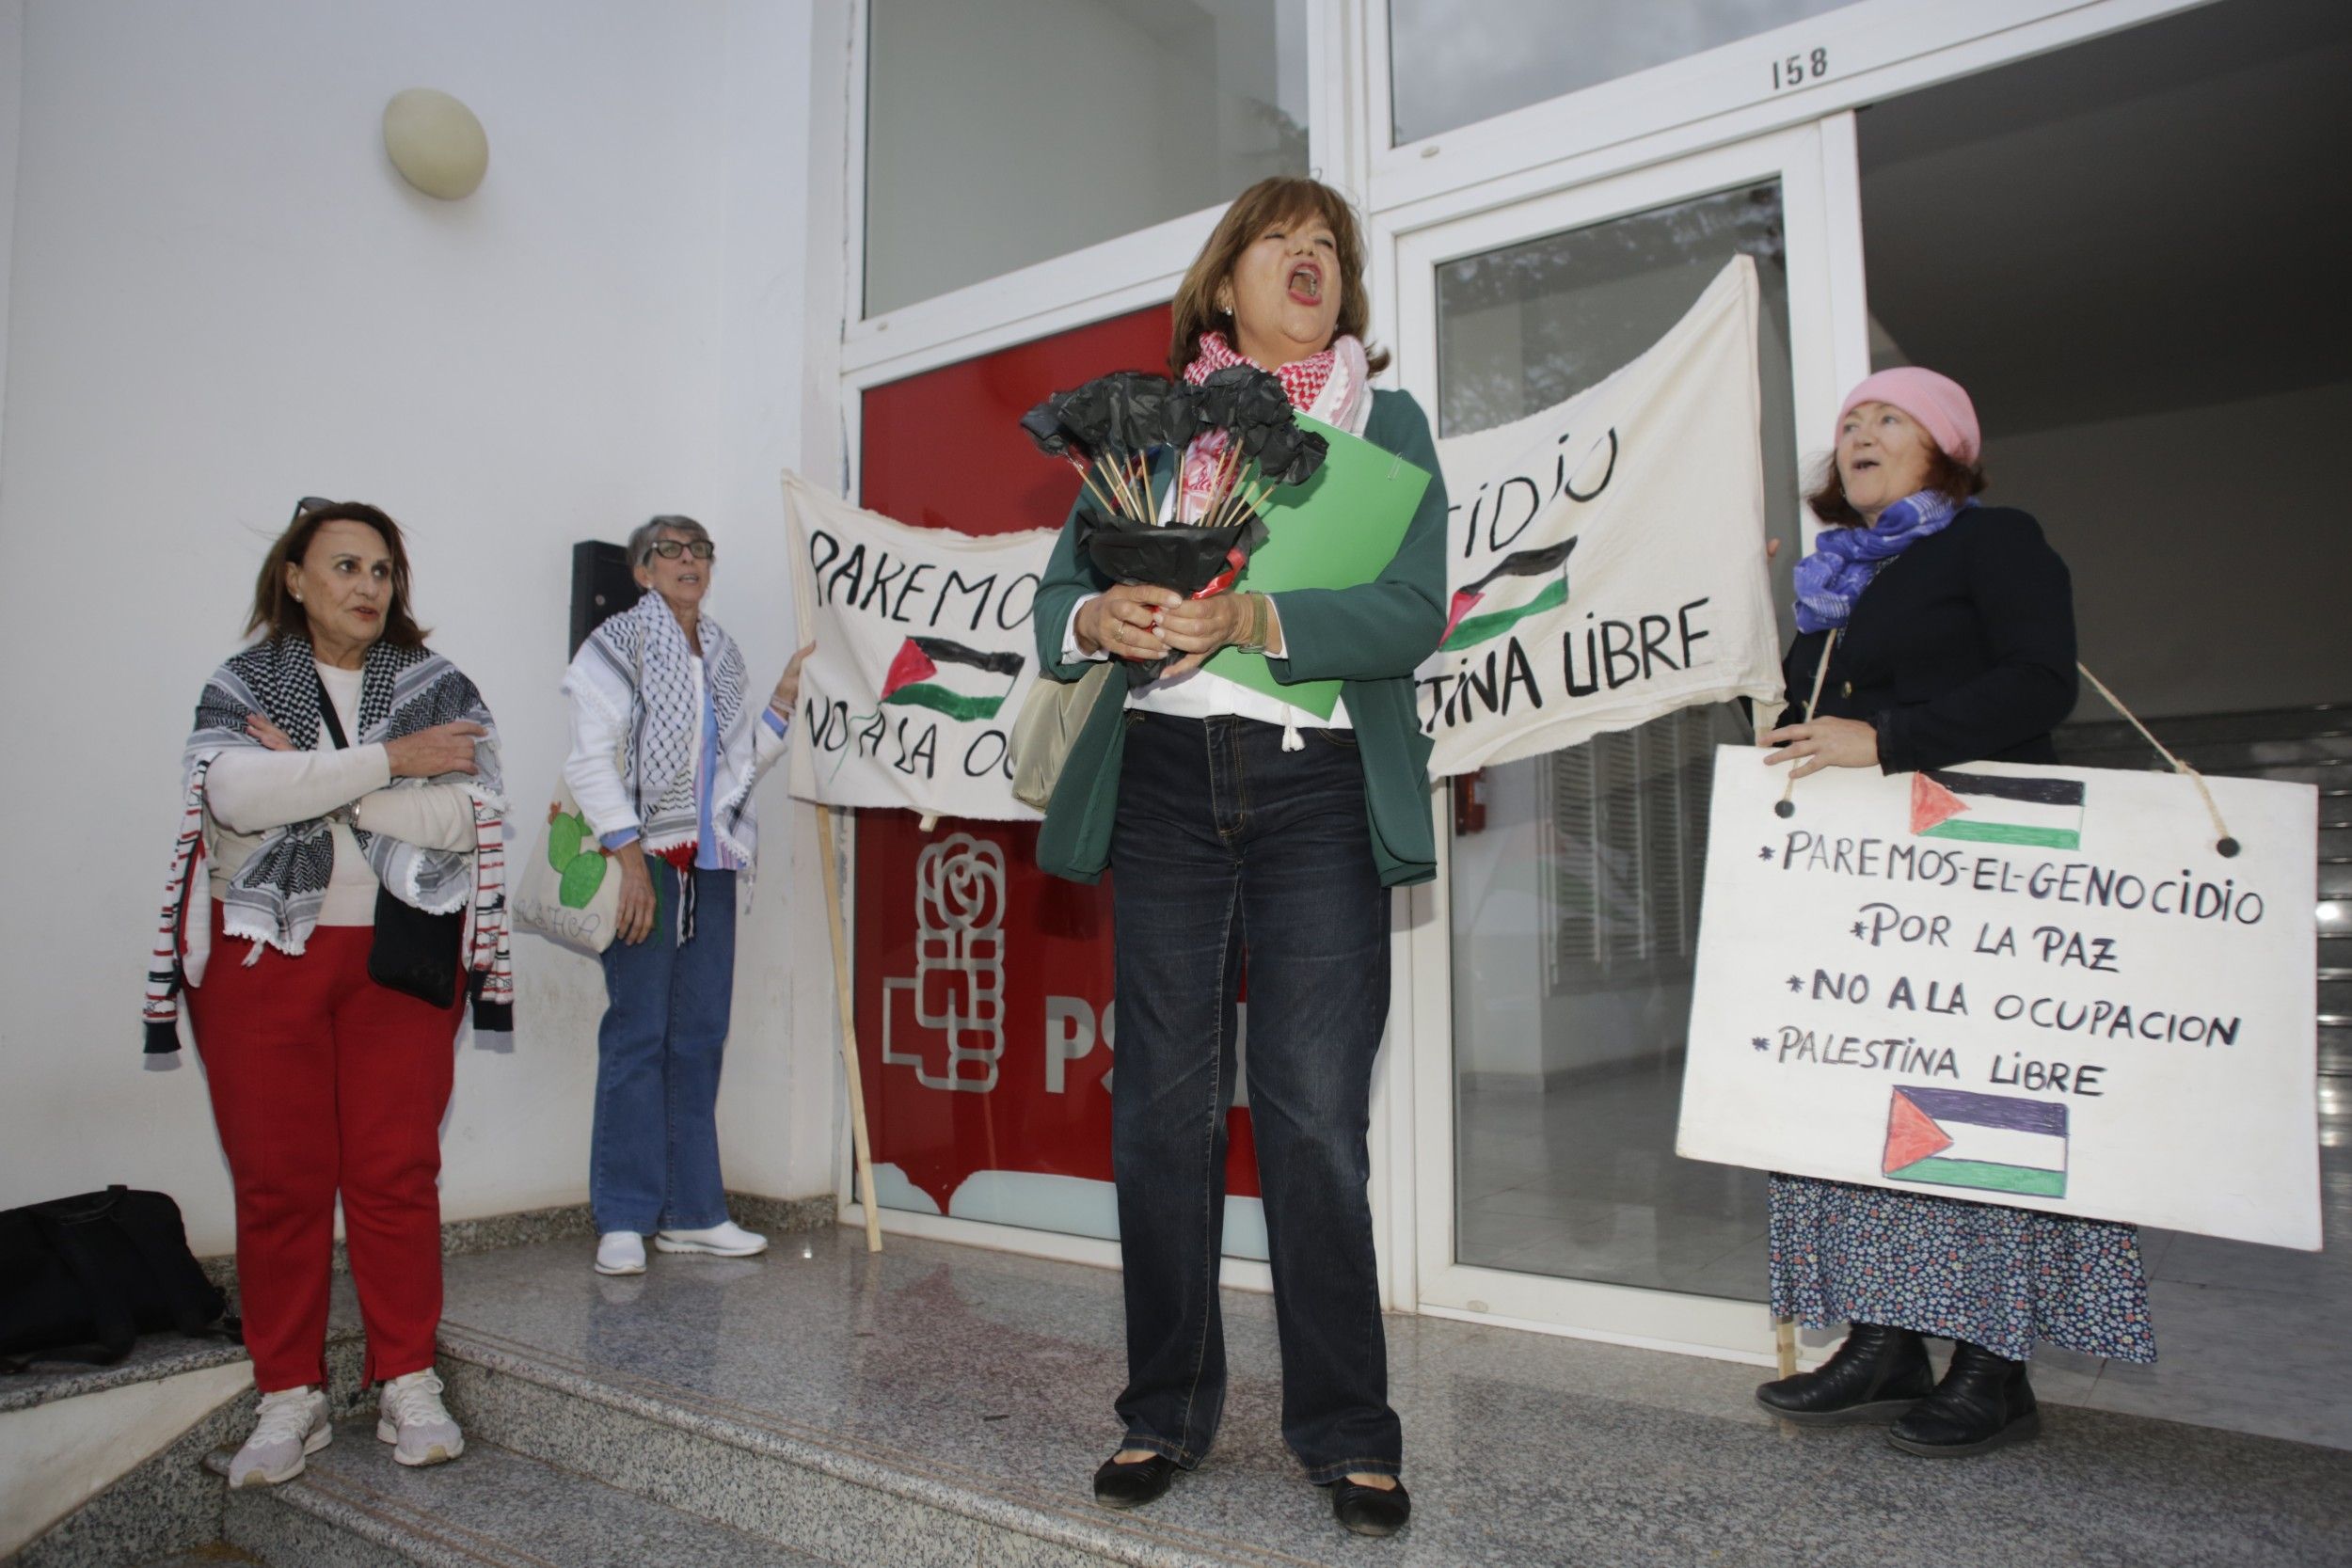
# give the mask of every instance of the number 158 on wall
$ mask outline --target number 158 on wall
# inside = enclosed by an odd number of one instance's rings
[[[1772,63],[1773,90],[1787,90],[1824,79],[1828,73],[1828,59],[1826,47],[1813,49],[1809,54],[1793,54]]]

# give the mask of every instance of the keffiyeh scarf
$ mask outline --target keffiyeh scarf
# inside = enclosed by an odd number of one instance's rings
[[[467,912],[466,954],[477,1029],[511,1030],[513,993],[503,877],[503,791],[496,725],[477,689],[454,665],[435,653],[377,642],[369,648],[363,669],[356,745],[377,743],[462,719],[490,732],[476,741],[477,775],[392,779],[391,788],[457,784],[472,800],[477,842],[470,852],[430,849],[352,826],[351,832],[381,884],[400,900],[429,913]],[[320,727],[321,689],[311,646],[301,638],[276,638],[248,647],[221,665],[205,683],[184,753],[183,818],[168,876],[145,1007],[149,1053],[177,1051],[178,993],[183,984],[201,984],[211,924],[202,885],[206,777],[215,758],[231,748],[261,746],[246,728],[247,714],[262,712],[297,750],[315,750]],[[272,829],[229,883],[224,899],[224,933],[253,942],[252,962],[263,944],[298,957],[315,927],[332,873],[335,849],[329,819],[324,816]]]
[[[565,695],[583,697],[629,737],[622,762],[622,782],[637,811],[645,850],[691,867],[699,832],[695,757],[702,739],[702,717],[694,703],[693,652],[675,614],[658,594],[646,594],[631,610],[604,620],[583,646],[563,683]],[[705,673],[719,735],[716,777],[708,781],[713,829],[725,857],[739,873],[750,873],[755,860],[757,833],[753,790],[756,778],[752,724],[757,714],[745,712],[746,666],[739,649],[719,625],[705,615],[699,625]]]
[[[1919,491],[1887,507],[1869,527],[1826,528],[1819,533],[1815,550],[1799,562],[1792,574],[1796,597],[1795,619],[1799,631],[1810,633],[1846,626],[1857,599],[1885,563],[1915,543],[1942,530],[1973,500],[1957,501],[1937,490]]]
[[[1323,352],[1280,367],[1276,372],[1295,409],[1325,423],[1360,436],[1371,410],[1368,356],[1359,339],[1343,335]],[[1213,431],[1191,443],[1184,461],[1180,520],[1188,523],[1200,519],[1219,484],[1219,467],[1229,438],[1224,431]],[[1185,382],[1197,386],[1219,370],[1255,362],[1237,353],[1219,331],[1202,332],[1197,356],[1184,372]]]

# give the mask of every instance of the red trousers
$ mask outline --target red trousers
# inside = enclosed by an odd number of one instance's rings
[[[396,1377],[432,1366],[442,1300],[438,1195],[439,1125],[452,1093],[454,1038],[465,997],[445,1010],[376,984],[367,974],[372,927],[319,927],[298,958],[265,947],[257,964],[245,965],[250,943],[222,934],[220,904],[213,903],[213,947],[203,984],[187,991],[189,1011],[235,1194],[239,1285],[246,1338],[261,1392],[324,1384],[335,1206],[341,1193],[351,1269],[366,1327],[366,1382]]]

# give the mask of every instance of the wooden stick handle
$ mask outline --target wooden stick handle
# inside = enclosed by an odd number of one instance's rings
[[[1791,1319],[1775,1319],[1775,1344],[1779,1377],[1784,1378],[1795,1376],[1797,1370],[1797,1346],[1795,1323]]]
[[[1106,513],[1116,516],[1122,509],[1103,492],[1095,483],[1093,476],[1088,465],[1074,457],[1070,460],[1081,474],[1083,487],[1102,503]]]
[[[864,1208],[868,1252],[880,1252],[882,1245],[878,1199],[874,1184],[870,1145],[856,1041],[849,946],[843,920],[837,878],[832,806],[818,806],[820,853],[841,1025],[840,1043],[848,1087],[856,1171]]]

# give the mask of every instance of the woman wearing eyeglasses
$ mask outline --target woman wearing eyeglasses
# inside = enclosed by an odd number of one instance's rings
[[[746,1257],[764,1251],[768,1240],[733,1223],[725,1208],[715,1130],[715,1108],[731,1000],[738,878],[752,873],[758,844],[753,788],[782,752],[806,648],[793,657],[762,709],[749,706],[744,657],[730,637],[701,610],[715,565],[715,546],[703,525],[683,515],[660,515],[632,531],[627,550],[644,595],[633,609],[604,621],[580,648],[562,687],[570,703],[572,750],[564,773],[583,816],[623,874],[614,942],[602,955],[609,1002],[598,1034],[599,1068],[592,1137],[590,1194],[599,1238],[595,1269],[610,1275],[644,1273],[646,1233],[662,1252]]]

